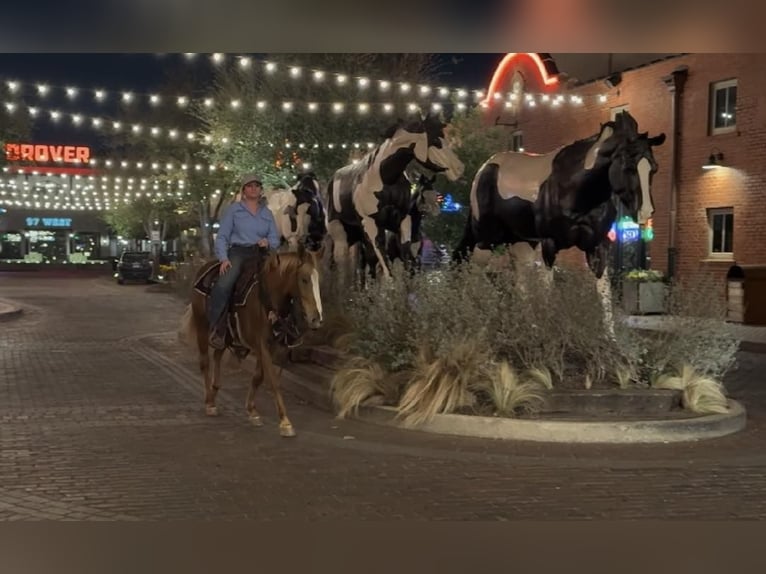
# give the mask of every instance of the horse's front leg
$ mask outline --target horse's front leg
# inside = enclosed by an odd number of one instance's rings
[[[399,253],[403,263],[408,267],[412,267],[415,261],[415,257],[412,252],[412,221],[411,217],[408,213],[401,221],[399,233],[397,238]]]
[[[370,216],[365,216],[361,218],[364,232],[373,248],[377,259],[381,266],[384,275],[386,279],[391,279],[391,273],[384,254],[385,248],[385,235],[383,231],[378,229],[376,222]]]
[[[264,373],[261,360],[256,361],[255,371],[251,379],[251,383],[246,402],[246,408],[250,422],[257,427],[264,426],[260,415],[255,406],[255,397],[258,389],[263,382],[264,378]]]
[[[220,349],[215,349],[213,353],[213,371],[209,386],[207,387],[206,402],[206,413],[210,416],[218,416],[218,409],[215,403],[218,392],[221,386],[221,363],[224,350]]]
[[[348,236],[341,222],[337,220],[333,220],[328,223],[328,234],[332,242],[332,262],[335,265],[340,284],[344,287],[348,287],[351,276],[349,267],[350,249],[348,241]]]
[[[597,289],[601,298],[604,316],[604,325],[609,338],[614,341],[616,337],[614,329],[613,304],[612,297],[612,292],[608,269],[604,269],[601,277],[597,279]]]
[[[264,340],[260,340],[258,348],[258,360],[261,365],[263,372],[264,379],[268,381],[272,389],[274,399],[279,419],[279,423],[280,435],[284,437],[294,437],[296,434],[291,422],[288,417],[280,389],[280,385],[276,375],[271,354]]]
[[[586,260],[589,267],[597,279],[597,289],[601,298],[604,316],[604,325],[608,335],[613,340],[615,339],[611,285],[607,266],[609,251],[609,244],[603,241],[590,251],[586,251]]]

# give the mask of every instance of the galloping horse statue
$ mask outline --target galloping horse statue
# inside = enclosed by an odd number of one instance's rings
[[[455,181],[463,175],[464,166],[450,146],[444,134],[445,124],[437,117],[428,113],[425,118],[418,117],[408,122],[400,121],[384,134],[385,141],[369,152],[360,161],[342,167],[334,173],[327,190],[328,231],[333,243],[333,255],[336,265],[341,266],[340,273],[345,278],[350,273],[348,247],[366,239],[372,249],[385,277],[390,277],[389,263],[386,254],[386,230],[395,233],[400,240],[402,252],[409,252],[411,240],[411,185],[404,171],[413,159],[430,171],[445,174],[448,179]]]
[[[609,319],[611,315],[611,301],[607,301],[609,287],[606,269],[609,244],[608,233],[617,216],[617,201],[641,224],[646,224],[654,210],[651,192],[652,179],[658,168],[651,149],[665,142],[665,133],[650,138],[647,133],[639,133],[637,123],[628,111],[617,113],[614,120],[602,125],[599,133],[546,154],[536,154],[506,151],[495,154],[483,164],[474,178],[470,194],[470,208],[463,238],[453,254],[453,259],[461,261],[472,251],[476,260],[486,259],[493,248],[502,245],[510,245],[517,267],[534,259],[539,245],[546,268],[551,272],[558,252],[575,246],[585,253],[589,267],[597,278]]]
[[[259,274],[247,276],[245,269],[233,296],[232,326],[236,329],[238,339],[257,360],[256,371],[252,378],[246,404],[247,412],[252,425],[262,426],[261,418],[255,406],[255,393],[266,378],[272,389],[279,419],[280,434],[285,437],[295,436],[295,432],[287,414],[274,370],[272,352],[275,343],[264,303],[259,294],[266,293],[271,299],[271,308],[279,310],[287,309],[296,301],[300,303],[308,326],[314,330],[322,324],[322,304],[319,288],[318,262],[321,258],[321,253],[307,251],[301,243],[296,252],[278,253],[272,251],[266,259]],[[224,350],[213,350],[213,368],[211,373],[208,341],[209,331],[206,309],[208,294],[218,275],[219,262],[211,262],[201,268],[196,275],[193,292],[179,331],[179,336],[188,341],[196,339],[200,369],[204,378],[205,394],[205,410],[207,415],[216,416],[218,411],[215,401],[221,382],[220,372],[221,360]]]

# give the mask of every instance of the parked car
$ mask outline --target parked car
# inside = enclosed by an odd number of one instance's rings
[[[123,284],[127,281],[142,281],[149,283],[153,274],[153,264],[150,252],[136,251],[124,251],[120,257],[117,263],[115,276],[119,284]]]

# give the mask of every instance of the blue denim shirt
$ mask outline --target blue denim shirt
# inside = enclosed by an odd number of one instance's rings
[[[215,242],[215,253],[219,261],[228,260],[228,249],[232,244],[249,245],[254,245],[263,238],[267,238],[271,249],[279,247],[281,241],[273,215],[264,200],[261,200],[256,214],[251,213],[241,201],[231,204],[222,216]]]

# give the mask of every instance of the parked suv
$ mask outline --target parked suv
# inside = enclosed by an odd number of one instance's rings
[[[132,251],[124,251],[117,263],[115,276],[119,284],[124,284],[125,280],[130,281],[136,280],[149,283],[153,274],[153,264],[150,252]]]

